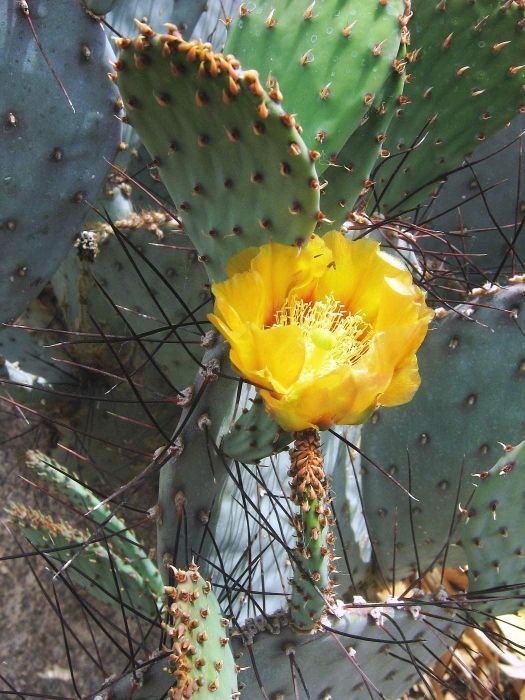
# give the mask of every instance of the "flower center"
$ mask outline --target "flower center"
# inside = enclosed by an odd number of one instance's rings
[[[321,301],[309,302],[293,297],[286,302],[280,310],[275,313],[275,326],[295,326],[301,329],[305,341],[306,357],[305,367],[301,378],[306,379],[313,372],[323,374],[344,365],[353,364],[366,353],[369,345],[369,335],[370,325],[358,314],[349,314],[342,303],[329,296]]]

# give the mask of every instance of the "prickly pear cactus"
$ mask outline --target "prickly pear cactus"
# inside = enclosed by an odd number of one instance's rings
[[[251,407],[244,406],[241,414],[233,424],[230,430],[223,438],[222,447],[226,455],[242,462],[255,462],[277,453],[286,448],[292,440],[291,434],[281,429],[267,413],[260,397],[256,396],[251,399]]]
[[[444,0],[440,2],[412,1],[414,15],[410,24],[411,41],[407,71],[410,75],[384,143],[393,157],[379,167],[376,178],[379,195],[373,205],[390,214],[410,210],[415,207],[446,178],[446,174],[461,165],[463,158],[470,155],[479,144],[512,120],[523,106],[522,86],[525,75],[523,62],[525,9],[523,3],[480,0],[474,3],[465,3],[460,0]]]
[[[26,309],[17,327],[0,328],[0,398],[33,427],[35,417],[54,423],[57,443],[68,464],[33,451],[28,458],[33,478],[69,509],[69,522],[18,504],[11,505],[9,519],[26,537],[26,546],[71,588],[86,593],[90,611],[107,602],[116,646],[122,653],[121,634],[129,642],[121,673],[76,694],[105,700],[215,698],[397,698],[417,682],[432,697],[440,678],[454,690],[453,670],[438,659],[455,653],[466,624],[480,625],[497,613],[517,609],[525,585],[522,561],[523,344],[524,281],[520,276],[520,121],[500,132],[522,104],[524,3],[403,0],[225,3],[148,0],[86,0],[89,17],[77,0],[8,5],[5,35],[18,37],[8,99],[18,99],[34,79],[40,83],[31,96],[45,116],[33,130],[29,119],[6,103],[4,182],[6,207],[48,226],[52,233],[38,236],[29,266],[10,212],[4,222],[6,286],[6,318],[16,316],[62,261],[43,294]],[[311,427],[291,434],[278,425],[265,408],[266,387],[242,382],[228,358],[229,347],[208,325],[212,287],[255,256],[254,247],[278,242],[290,261],[326,230],[340,227],[348,238],[373,237],[397,256],[385,286],[399,292],[395,270],[428,290],[427,303],[455,296],[462,304],[437,309],[433,327],[419,353],[421,385],[412,403],[376,411],[364,426]],[[513,205],[477,194],[499,213],[491,224],[506,243],[501,254],[481,261],[485,222],[467,218],[465,240],[459,242],[446,214],[465,194],[469,165],[451,177],[436,203],[426,199],[451,169],[459,168],[481,139],[499,144],[512,132],[517,138],[512,161],[479,157],[481,189],[507,174]],[[108,36],[116,32],[118,56],[110,77],[121,93],[116,108],[126,127],[119,149],[114,86],[103,77],[108,55],[101,23]],[[29,172],[28,157],[39,165],[30,203],[15,190],[11,173]],[[59,43],[50,21],[61,9],[75,40]],[[70,188],[95,205],[82,227],[79,203],[70,214]],[[324,359],[332,330],[323,326],[313,339],[314,352]],[[437,567],[463,566],[459,590]],[[248,310],[253,303],[238,272],[236,294]],[[86,74],[90,90],[80,94],[67,76]],[[267,274],[275,287],[283,272],[272,258]],[[316,385],[310,402],[327,405],[325,388]],[[404,375],[415,390],[416,357]],[[376,268],[363,271],[361,285],[377,279]],[[473,284],[497,276],[507,287]],[[83,30],[91,39],[71,58]],[[137,523],[156,524],[156,533],[135,529]],[[27,66],[32,81],[17,81],[22,66]],[[276,303],[263,329],[278,322]],[[383,369],[403,343],[382,356]],[[146,553],[156,534],[156,562]],[[61,145],[74,134],[79,151]],[[357,339],[368,353],[367,328]],[[400,212],[421,205],[410,221]],[[279,361],[294,364],[293,347]],[[137,515],[131,530],[122,513]]]
[[[132,563],[126,562],[103,535],[92,538],[86,531],[80,530],[63,521],[57,521],[34,509],[15,502],[7,511],[8,518],[25,536],[36,552],[41,553],[57,573],[64,573],[79,587],[101,601],[114,606],[117,610],[126,609],[155,622],[159,614],[158,602],[159,590],[150,585],[152,582],[138,574]],[[136,555],[144,555],[138,547]]]
[[[263,0],[254,8],[243,2],[226,42],[225,50],[234,53],[243,65],[257,68],[263,85],[267,85],[271,95],[283,92],[285,108],[296,114],[304,130],[304,138],[309,147],[317,149],[321,154],[318,172],[322,172],[332,163],[337,164],[339,153],[351,133],[365,116],[372,105],[379,107],[381,100],[375,100],[392,68],[392,62],[397,56],[400,44],[406,41],[410,2],[395,0],[390,2],[349,3],[346,9],[339,0],[325,0],[321,3],[299,3],[289,0],[279,5]]]

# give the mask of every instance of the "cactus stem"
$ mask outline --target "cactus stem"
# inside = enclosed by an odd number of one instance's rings
[[[297,536],[297,547],[295,551],[297,568],[292,583],[292,595],[290,604],[292,622],[298,631],[312,632],[316,630],[322,617],[325,613],[327,603],[331,601],[334,582],[331,577],[335,570],[333,546],[336,541],[330,527],[333,523],[328,490],[328,483],[323,466],[323,457],[321,453],[319,431],[311,429],[296,434],[294,445],[291,451],[291,466],[289,472],[291,479],[291,498],[298,508],[298,512],[293,521]]]

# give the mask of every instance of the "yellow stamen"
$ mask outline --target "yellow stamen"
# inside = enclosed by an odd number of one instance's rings
[[[366,353],[369,343],[369,334],[370,326],[359,313],[355,314],[348,313],[344,305],[330,296],[321,301],[309,302],[294,297],[288,300],[276,314],[274,326],[295,326],[301,329],[304,338],[306,351],[306,364],[301,378],[305,380],[311,372],[328,372],[342,365],[353,364]]]

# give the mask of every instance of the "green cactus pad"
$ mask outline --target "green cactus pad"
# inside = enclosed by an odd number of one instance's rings
[[[322,172],[337,155],[349,137],[358,127],[390,73],[402,39],[406,35],[404,10],[408,4],[402,0],[358,2],[354,0],[326,0],[315,2],[287,0],[276,5],[269,0],[264,0],[251,10],[250,3],[243,3],[227,40],[225,50],[238,56],[243,64],[258,69],[262,81],[276,80],[284,95],[284,106],[297,116],[304,130],[306,144],[322,153],[317,172]]]
[[[523,518],[525,506],[525,441],[507,451],[491,469],[477,474],[475,483],[476,489],[473,497],[466,506],[460,530],[461,542],[467,556],[469,581],[469,592],[474,610],[496,616],[517,611],[523,607],[523,597],[525,593],[525,536]],[[478,597],[482,601],[486,596],[487,602],[475,602]]]
[[[18,2],[9,2],[0,18],[0,54],[10,57],[4,67],[0,104],[2,127],[0,131],[0,245],[2,252],[0,263],[0,321],[12,321],[39,292],[58,266],[89,209],[85,201],[94,202],[119,142],[120,125],[114,114],[117,94],[106,78],[108,64],[112,57],[111,49],[99,24],[87,16],[80,3],[67,0],[37,0],[29,4],[29,18],[25,16]],[[62,84],[61,88],[46,62],[32,34],[30,20],[49,61]],[[67,26],[67,41],[56,29]]]
[[[248,463],[253,463],[286,449],[292,440],[291,434],[283,431],[267,412],[264,407],[262,400],[258,395],[251,399],[251,406],[243,408],[239,418],[233,424],[232,429],[223,437],[222,448],[226,455],[241,462]]]
[[[324,223],[321,230],[340,226],[354,209],[360,197],[364,198],[374,183],[370,178],[374,166],[379,154],[383,158],[389,154],[382,145],[395,112],[398,100],[403,91],[405,80],[404,73],[392,69],[368,111],[362,118],[360,123],[339,152],[336,163],[331,163],[323,174],[327,184],[322,190],[321,207],[330,224]],[[404,66],[405,47],[402,46],[397,58],[397,65]]]
[[[447,0],[439,3],[426,0],[412,0],[414,14],[411,24],[411,60],[406,72],[411,75],[395,118],[390,125],[384,147],[396,156],[381,166],[376,178],[381,210],[390,214],[417,206],[438,186],[444,174],[460,165],[464,157],[471,154],[480,143],[515,117],[524,103],[523,86],[525,75],[524,61],[525,39],[524,33],[525,9],[514,2],[503,3],[486,0],[466,3],[462,0]],[[405,158],[404,152],[418,144]]]
[[[106,534],[110,538],[111,548],[144,579],[150,590],[155,592],[158,597],[162,594],[162,582],[156,564],[151,561],[141,545],[134,531],[128,527],[122,519],[112,514],[110,507],[106,506],[99,507],[100,499],[88,488],[77,479],[69,475],[66,469],[55,460],[40,452],[30,450],[27,454],[26,466],[36,472],[38,476],[66,497],[71,504],[78,510],[79,514],[87,515],[92,522],[103,527]]]
[[[237,681],[237,671],[228,637],[229,621],[223,617],[216,597],[209,582],[204,581],[198,571],[198,567],[192,564],[187,571],[170,567],[176,584],[165,588],[168,600],[167,610],[169,619],[166,629],[168,637],[173,644],[166,671],[177,678],[168,695],[169,700],[185,700],[191,698],[206,700],[211,697],[221,700],[234,700],[239,697]]]
[[[321,618],[326,614],[326,610],[333,600],[334,575],[336,571],[334,547],[333,520],[328,489],[328,483],[324,469],[320,445],[320,436],[318,430],[308,430],[296,434],[293,448],[290,452],[291,499],[297,508],[293,521],[297,539],[297,546],[294,552],[294,576],[292,582],[292,593],[289,605],[292,625],[299,631],[306,632],[319,629]]]
[[[138,574],[133,565],[126,563],[112,548],[109,539],[107,549],[103,541],[85,543],[89,541],[89,534],[73,527],[65,521],[56,521],[36,510],[14,502],[7,511],[8,517],[34,546],[45,551],[47,556],[60,568],[72,559],[71,563],[65,570],[73,582],[99,600],[114,606],[117,610],[121,609],[121,600],[130,613],[134,610],[151,619],[158,618],[157,598],[159,591],[153,591],[145,580]],[[115,586],[114,571],[119,582],[119,591]]]
[[[232,370],[226,357],[228,349],[223,341],[213,337],[202,361],[202,365],[190,389],[175,431],[176,440],[166,454],[159,478],[159,499],[157,509],[157,548],[158,566],[165,581],[167,574],[167,565],[175,564],[184,568],[201,553],[204,544],[213,543],[216,530],[220,525],[216,518],[215,501],[228,479],[227,462],[223,455],[217,452],[216,446],[231,420],[238,383],[231,375]]]
[[[235,659],[240,666],[239,681],[242,697],[248,700],[294,698],[296,688],[306,687],[311,698],[317,700],[368,700],[372,697],[398,698],[421,678],[418,672],[422,673],[451,647],[463,629],[443,599],[439,603],[430,597],[420,596],[403,601],[390,601],[384,605],[369,605],[362,599],[355,599],[355,607],[350,604],[340,611],[341,618],[329,617],[324,622],[335,633],[319,633],[314,636],[294,633],[286,614],[280,613],[248,620],[240,635],[232,638]],[[169,687],[162,671],[165,661],[160,659],[141,669],[142,681],[137,687],[131,675],[107,686],[102,697],[114,700],[125,700],[133,689],[133,700],[149,700],[153,697],[162,697]]]
[[[515,444],[523,435],[523,416],[525,412],[525,356],[521,318],[525,312],[525,284],[518,283],[499,291],[483,291],[471,299],[472,305],[459,306],[436,322],[419,353],[421,386],[411,403],[400,407],[379,410],[363,428],[361,450],[408,489],[408,465],[412,474],[411,492],[418,500],[411,503],[414,536],[421,570],[425,570],[436,559],[439,564],[443,558],[438,556],[448,539],[452,520],[457,517],[456,496],[459,487],[459,503],[465,504],[473,489],[469,475],[489,469],[500,449],[498,443]],[[395,554],[396,578],[402,578],[415,569],[417,562],[412,534],[408,496],[364,458],[361,465],[364,506],[371,537],[381,570],[390,580],[394,563],[394,522],[398,523]],[[465,564],[465,554],[455,544],[460,535],[455,531],[447,559],[448,565]]]
[[[290,116],[264,92],[254,71],[242,72],[236,59],[212,53],[211,48],[198,42],[185,42],[178,33],[156,36],[149,27],[141,25],[143,34],[133,42],[126,40],[119,41],[118,82],[130,120],[157,164],[161,177],[177,206],[187,234],[193,242],[212,279],[217,280],[226,277],[226,263],[233,254],[249,246],[262,244],[270,239],[300,245],[310,236],[318,220],[319,185],[311,158]]]

